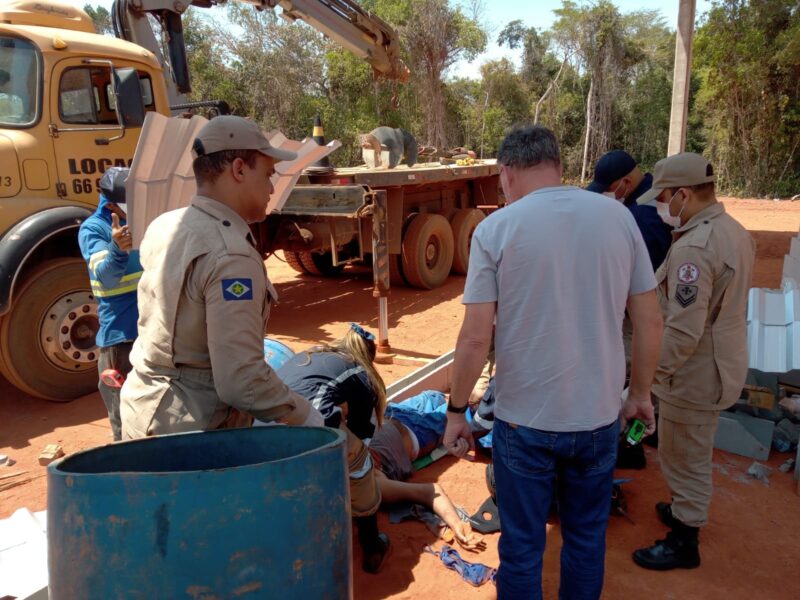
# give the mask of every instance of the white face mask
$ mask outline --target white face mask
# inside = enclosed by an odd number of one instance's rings
[[[117,203],[117,205],[127,216],[127,204],[125,203]]]
[[[680,217],[685,207],[685,200],[677,216],[672,216],[670,213],[669,208],[672,202],[679,191],[676,191],[667,203],[657,202],[656,204],[657,212],[664,223],[674,228],[677,228],[681,226],[681,222]]]
[[[614,191],[603,192],[603,195],[610,198],[624,203],[625,199],[625,195],[624,193],[619,197],[617,197],[618,192],[623,188],[623,183],[621,182]]]

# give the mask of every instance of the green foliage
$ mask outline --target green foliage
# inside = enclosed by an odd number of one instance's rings
[[[696,107],[707,143],[706,152],[716,167],[722,187],[749,195],[788,195],[800,189],[800,43],[800,12],[795,1],[789,0],[726,0],[714,3],[697,35],[694,65],[700,81]]]
[[[577,182],[603,152],[624,147],[647,169],[666,154],[670,108],[675,35],[656,11],[622,12],[608,0],[587,3],[565,0],[550,30],[537,30],[516,19],[499,29],[497,44],[523,51],[519,66],[504,59],[484,63],[478,79],[448,78],[448,69],[458,61],[473,59],[485,50],[488,35],[481,19],[466,15],[457,5],[446,0],[361,0],[362,7],[392,24],[400,35],[402,57],[412,72],[407,85],[374,78],[370,66],[303,23],[287,23],[271,11],[253,11],[251,6],[231,2],[225,12],[232,28],[211,11],[191,9],[183,21],[194,85],[191,99],[225,99],[238,114],[250,116],[267,128],[278,128],[294,138],[309,136],[314,116],[321,114],[327,139],[340,139],[344,145],[332,158],[341,166],[361,163],[358,135],[381,125],[407,128],[422,143],[441,148],[466,146],[490,158],[511,126],[536,120],[554,130],[561,144],[566,179]],[[800,13],[795,0],[717,0],[697,29],[686,149],[706,154],[716,166],[723,191],[750,194],[794,194],[800,192]],[[592,106],[591,132],[584,162],[587,107]],[[86,6],[96,23],[103,23],[103,9]]]
[[[93,6],[91,4],[87,4],[82,8],[92,20],[97,33],[105,35],[113,36],[114,34],[110,13],[109,13],[108,9],[101,5]]]

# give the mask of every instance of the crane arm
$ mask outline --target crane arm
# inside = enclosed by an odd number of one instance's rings
[[[291,21],[302,20],[371,64],[376,73],[393,80],[406,81],[410,73],[401,59],[399,39],[392,27],[351,0],[240,0],[259,9],[281,7],[283,17]],[[183,34],[181,15],[190,6],[209,8],[226,0],[114,0],[111,15],[116,37],[135,43],[153,52],[163,66],[167,64],[161,51],[161,47],[147,17],[151,15],[159,20],[164,30],[169,52],[169,65],[173,78],[167,78],[168,91],[172,105],[185,102],[185,94],[191,91],[190,77]]]

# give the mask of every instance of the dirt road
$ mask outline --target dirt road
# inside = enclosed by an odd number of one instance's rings
[[[715,453],[715,494],[710,525],[702,533],[703,566],[699,570],[660,574],[641,571],[630,562],[630,551],[663,536],[665,530],[657,523],[653,504],[668,497],[658,469],[656,452],[648,450],[649,467],[644,471],[619,472],[635,479],[626,486],[632,523],[615,516],[609,527],[605,598],[708,599],[796,598],[800,557],[796,548],[800,533],[800,497],[794,494],[790,475],[774,472],[769,487],[744,475],[751,461],[721,452]],[[0,519],[23,506],[35,511],[46,508],[45,470],[35,460],[46,443],[60,443],[68,453],[110,442],[110,429],[98,393],[67,404],[47,403],[25,396],[0,378],[0,451],[18,462],[12,467],[0,467],[0,474],[25,469],[34,479],[28,483],[0,493]],[[300,277],[275,256],[266,263],[281,297],[270,321],[269,333],[297,350],[317,342],[338,338],[354,320],[374,330],[377,326],[376,304],[371,295],[371,275],[367,269],[347,269],[343,277],[333,280]],[[428,598],[446,599],[495,598],[492,585],[473,589],[441,565],[438,559],[421,551],[426,544],[436,542],[421,524],[389,525],[382,516],[383,528],[390,534],[395,548],[390,566],[379,577],[367,576],[355,567],[355,589],[358,600]],[[433,291],[394,289],[390,299],[390,342],[397,353],[430,359],[452,348],[464,313],[460,301],[464,277],[451,277],[443,287]],[[783,255],[788,252],[790,238],[800,230],[800,203],[726,200],[726,208],[751,231],[758,244],[758,260],[753,285],[776,288],[780,282]],[[484,464],[444,459],[415,476],[420,481],[439,481],[458,504],[473,512],[487,496],[483,478]],[[557,597],[559,536],[557,523],[550,528],[544,571],[545,596]],[[488,550],[472,559],[497,566],[497,534],[488,537]],[[410,366],[380,365],[381,373],[388,383],[413,370]],[[769,465],[777,467],[786,457],[774,453]]]

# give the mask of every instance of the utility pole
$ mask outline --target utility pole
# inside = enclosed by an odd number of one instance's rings
[[[673,87],[667,156],[683,152],[685,148],[691,75],[692,46],[696,8],[696,0],[679,0],[679,7],[673,81]]]

